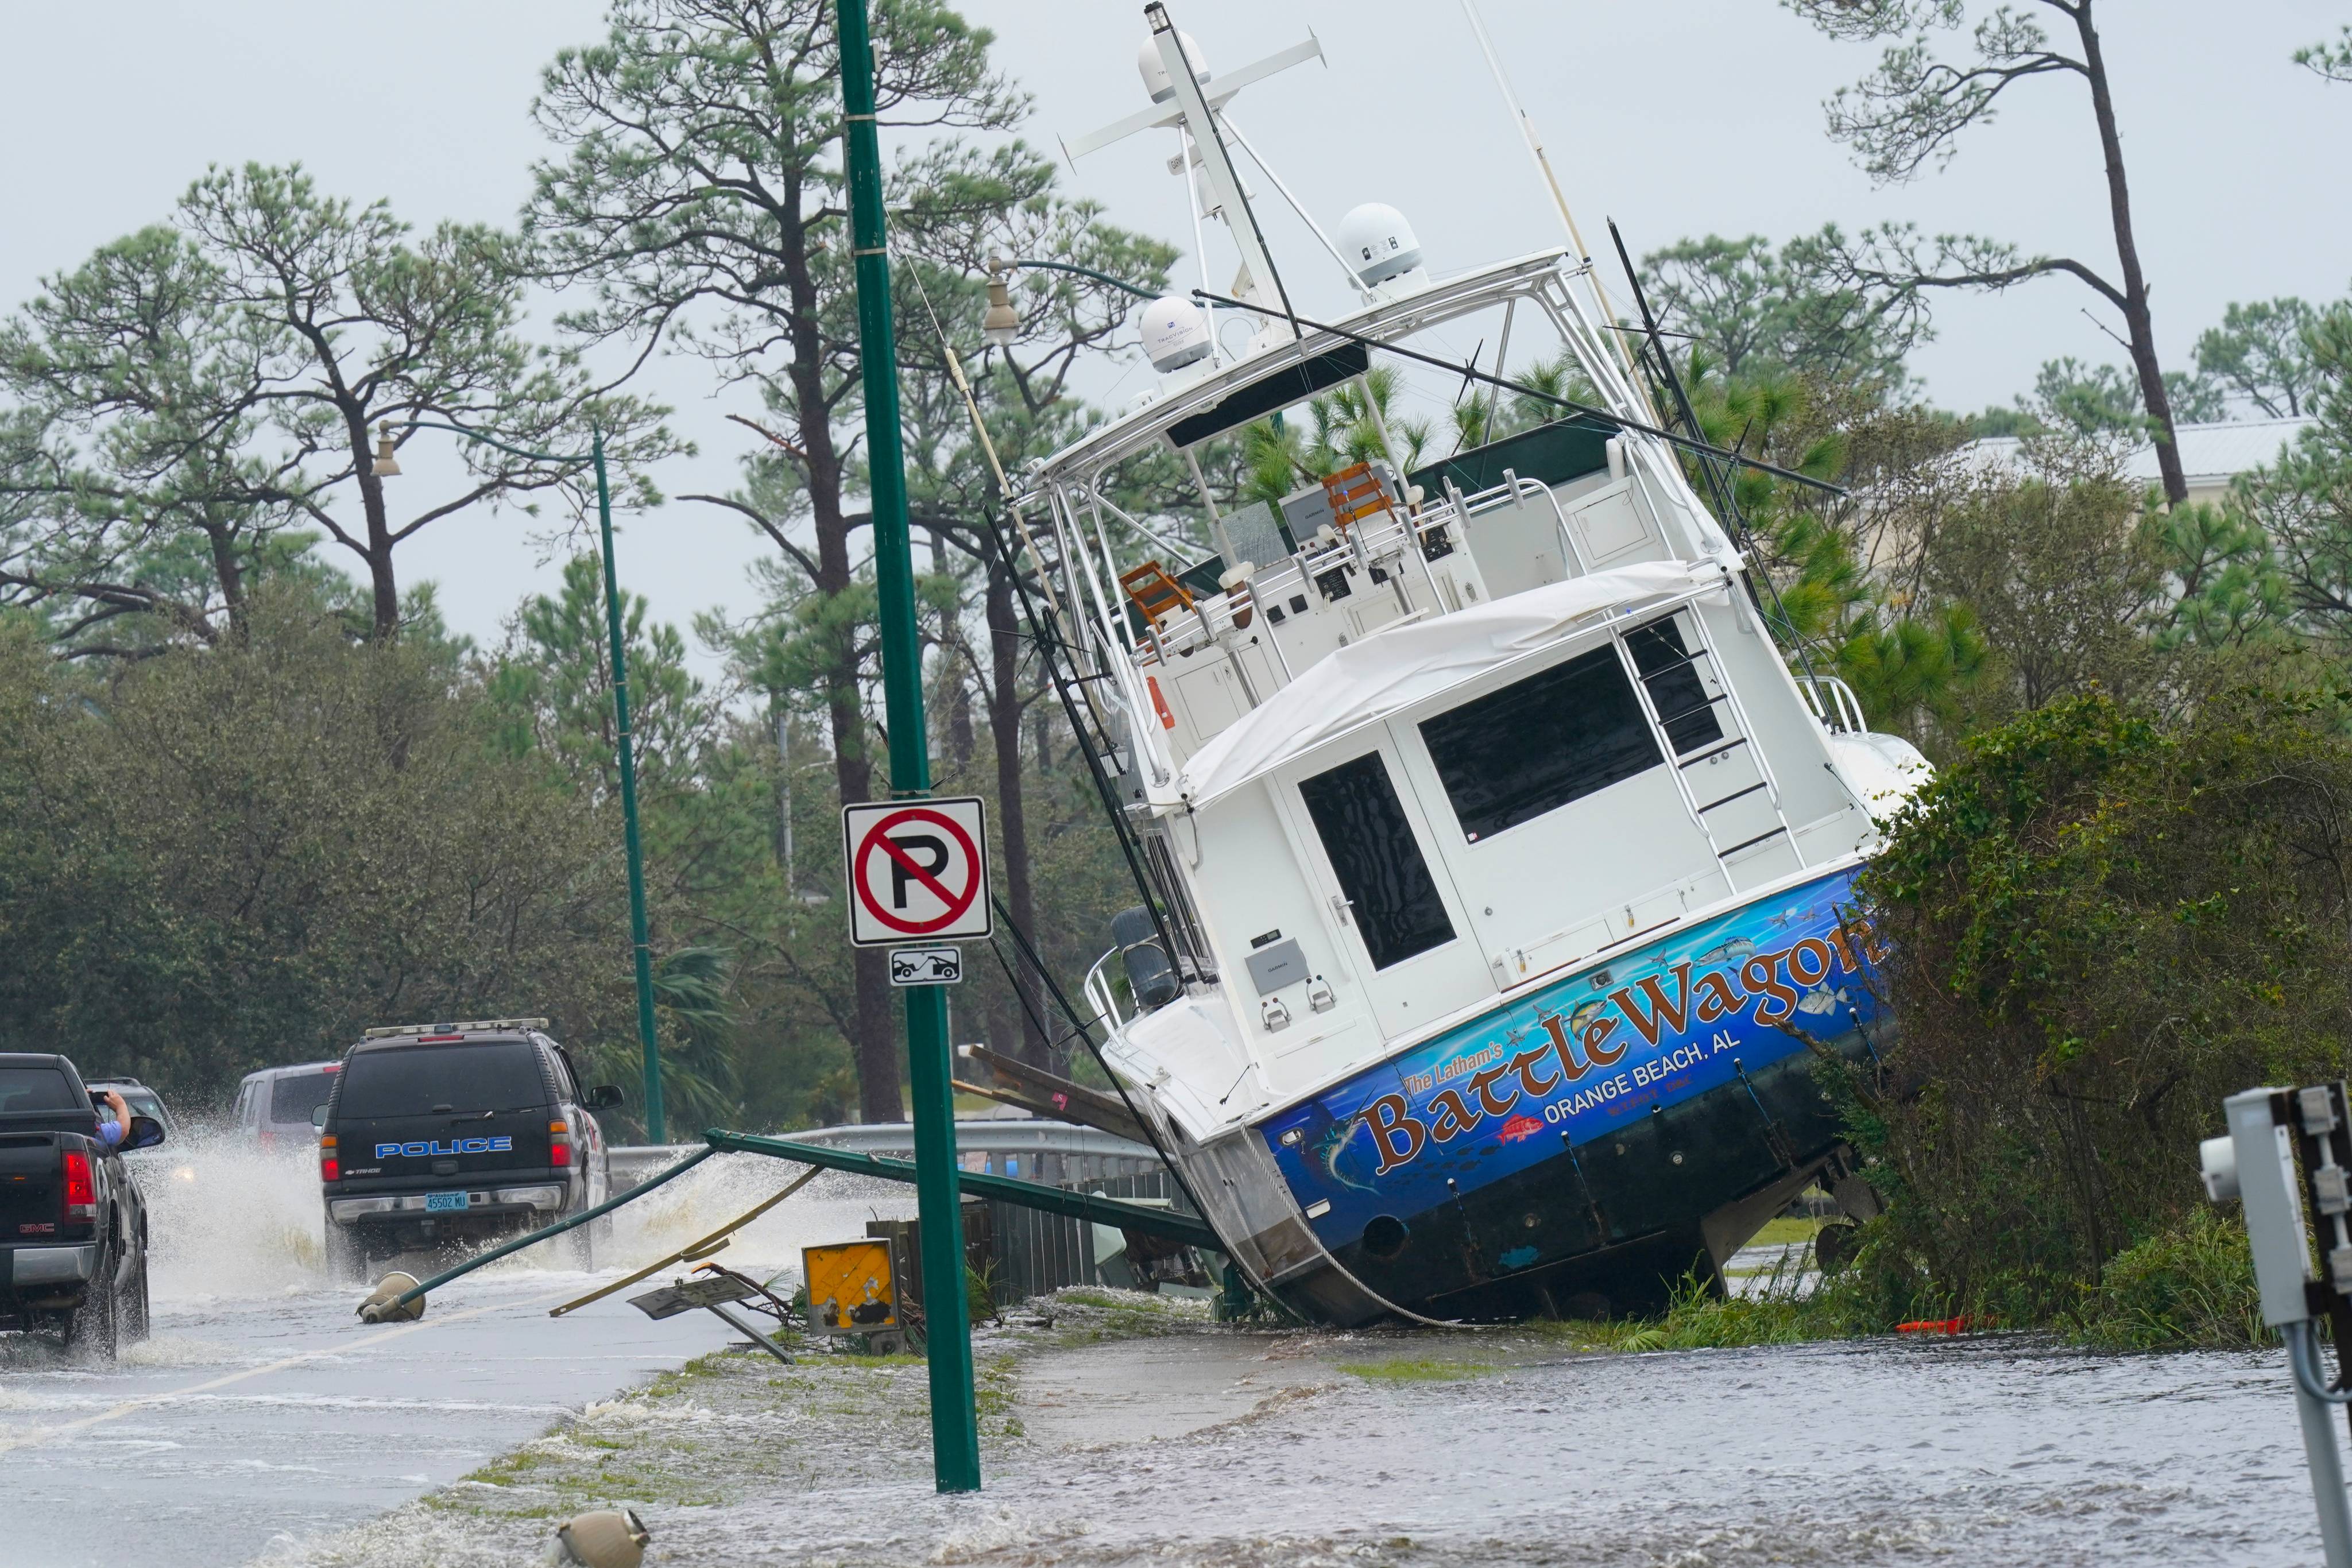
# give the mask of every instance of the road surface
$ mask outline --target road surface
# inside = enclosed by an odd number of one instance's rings
[[[47,1340],[0,1334],[0,1473],[8,1500],[0,1559],[12,1568],[119,1568],[124,1562],[200,1568],[245,1563],[311,1534],[347,1527],[467,1473],[583,1406],[738,1337],[704,1312],[652,1322],[617,1296],[554,1321],[545,1309],[592,1287],[597,1277],[536,1265],[526,1253],[436,1291],[421,1323],[366,1327],[353,1314],[366,1287],[330,1285],[318,1275],[318,1192],[309,1166],[197,1146],[146,1168],[156,1238],[153,1336],[109,1370],[68,1358]],[[718,1161],[650,1198],[605,1249],[605,1280],[730,1218],[797,1173],[799,1166],[746,1158]],[[721,1262],[794,1261],[799,1241],[857,1235],[869,1211],[893,1212],[888,1199],[845,1186],[829,1198],[830,1177],[761,1221]]]

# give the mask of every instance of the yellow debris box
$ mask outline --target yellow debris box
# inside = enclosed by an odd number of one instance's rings
[[[891,1242],[886,1239],[869,1239],[804,1248],[803,1251],[812,1330],[822,1333],[866,1334],[897,1331],[901,1327],[898,1309],[895,1260]]]

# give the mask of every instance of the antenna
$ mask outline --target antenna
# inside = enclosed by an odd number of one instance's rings
[[[1474,0],[1462,0],[1463,8],[1505,104],[1517,124],[1535,165],[1555,204],[1578,257],[1607,321],[1613,325],[1618,318],[1587,248],[1531,120],[1516,97]],[[1621,333],[1607,334],[1624,367],[1629,383],[1654,419],[1659,416],[1645,382],[1636,371]]]
[[[1222,76],[1204,80],[1196,68],[1199,54],[1177,30],[1160,0],[1144,6],[1152,33],[1148,54],[1156,51],[1170,85],[1149,108],[1064,145],[1072,161],[1142,131],[1160,127],[1179,127],[1190,139],[1178,165],[1190,181],[1194,162],[1241,254],[1242,270],[1234,292],[1244,300],[1265,300],[1269,287],[1286,319],[1293,314],[1285,286],[1273,261],[1225,141],[1218,112],[1242,88],[1307,60],[1323,58],[1319,42],[1315,37]]]

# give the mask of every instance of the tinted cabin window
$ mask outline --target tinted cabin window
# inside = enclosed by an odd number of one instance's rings
[[[315,1107],[327,1103],[334,1081],[333,1074],[322,1071],[289,1076],[277,1079],[271,1087],[268,1120],[273,1122],[309,1124]]]
[[[1474,842],[1646,770],[1664,760],[1613,645],[1580,656],[1424,721],[1419,728],[1466,838]]]
[[[1454,931],[1381,758],[1375,752],[1302,781],[1301,793],[1375,968],[1384,968],[1453,939]]]
[[[1724,737],[1724,729],[1674,619],[1668,616],[1627,634],[1624,640],[1643,678],[1653,704],[1678,757],[1689,755]]]
[[[86,1098],[78,1101],[65,1074],[57,1069],[46,1067],[0,1067],[0,1113],[49,1113],[91,1109]]]
[[[534,1047],[524,1040],[477,1044],[400,1047],[354,1052],[341,1074],[344,1080],[338,1113],[343,1119],[425,1115],[443,1105],[457,1113],[519,1110],[543,1106],[550,1102]]]

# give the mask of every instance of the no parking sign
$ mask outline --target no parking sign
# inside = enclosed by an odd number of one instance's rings
[[[850,935],[854,946],[893,946],[919,940],[988,936],[992,931],[992,905],[988,884],[983,800],[976,797],[860,803],[843,808],[843,828],[849,891]]]

